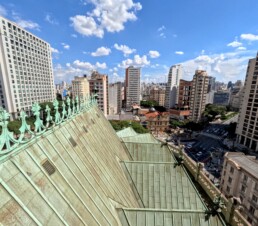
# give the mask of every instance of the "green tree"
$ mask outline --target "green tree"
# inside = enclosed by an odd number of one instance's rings
[[[140,123],[132,121],[133,122],[126,120],[119,121],[117,120],[112,120],[108,121],[110,122],[113,128],[117,131],[121,130],[130,126],[132,126],[133,129],[138,133],[148,133],[149,131],[143,127]]]
[[[152,100],[147,100],[149,101],[144,100],[143,99],[140,103],[141,106],[145,107],[158,106],[158,103],[156,101]]]

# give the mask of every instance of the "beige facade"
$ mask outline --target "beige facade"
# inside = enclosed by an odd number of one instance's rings
[[[149,112],[145,114],[146,117],[147,127],[149,130],[155,133],[162,132],[166,131],[169,127],[169,113],[165,112],[162,113],[158,112]]]
[[[153,87],[152,89],[151,87],[150,94],[150,98],[148,99],[156,101],[159,105],[160,106],[164,106],[165,102],[165,89],[164,89],[157,87]]]
[[[258,116],[257,112],[258,108],[258,68],[257,66],[258,62],[258,58],[250,59],[248,64],[245,82],[243,94],[243,99],[241,102],[241,108],[236,131],[237,135],[237,142],[255,151],[258,151]]]
[[[72,91],[73,97],[79,96],[79,99],[84,99],[90,95],[89,84],[88,80],[86,76],[82,77],[76,76],[72,82]]]
[[[190,104],[190,119],[196,122],[199,122],[201,119],[202,114],[205,109],[206,100],[206,96],[208,88],[209,78],[207,72],[203,70],[196,70],[194,75],[193,78],[191,95]]]
[[[0,106],[6,109],[10,113],[12,118],[17,118],[17,112],[21,110],[29,111],[34,102],[47,102],[55,100],[55,93],[52,64],[51,51],[50,45],[46,42],[25,30],[15,23],[0,16]]]
[[[98,99],[97,98],[99,108],[102,110],[105,116],[109,114],[109,109],[108,90],[108,76],[104,74],[101,74],[96,71],[95,71],[91,74],[91,78],[89,79],[90,87],[90,94],[92,94],[96,91],[94,90],[97,89]]]
[[[252,225],[258,225],[258,176],[257,171],[258,173],[258,162],[254,156],[247,156],[242,153],[238,152],[229,152],[225,154],[222,174],[220,188],[223,193],[224,194],[229,197],[231,196],[240,198],[242,207],[243,207],[242,214]]]

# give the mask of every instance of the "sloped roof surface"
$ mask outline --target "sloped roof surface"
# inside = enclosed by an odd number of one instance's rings
[[[137,210],[129,209],[124,209],[119,212],[119,216],[123,226],[222,226],[224,225],[220,219],[216,217],[211,217],[205,220],[206,216],[203,212],[194,211],[183,212],[185,211],[157,210],[150,210],[146,209]]]
[[[130,142],[126,142],[125,144],[131,156],[134,161],[141,161],[160,162],[175,162],[175,160],[173,156],[167,146],[160,143],[140,143],[134,142],[136,143]]]
[[[174,164],[168,163],[134,162],[125,162],[125,165],[129,173],[133,183],[135,185],[143,203],[145,208],[161,209],[198,210],[204,210],[206,209],[191,181],[187,175],[182,167],[178,167],[174,168]]]
[[[149,134],[150,133],[147,133],[143,134],[137,134],[133,136],[125,137],[122,138],[123,141],[126,142],[143,143],[161,143],[161,142],[154,138],[153,135]]]
[[[166,145],[155,141],[151,135],[139,135],[130,128],[120,132],[119,138],[100,110],[94,105],[73,115],[56,126],[52,127],[41,135],[37,135],[28,142],[7,153],[0,154],[0,225],[47,225],[51,226],[62,225],[115,226],[142,226],[191,225],[204,226],[208,225],[221,226],[219,217],[210,217],[209,221],[204,221],[204,211],[206,207],[202,202],[182,166],[174,167],[176,160]],[[122,141],[126,137],[135,137],[129,142]]]
[[[122,138],[126,137],[135,136],[138,134],[130,127],[128,127],[124,129],[119,131],[116,133],[118,137]]]

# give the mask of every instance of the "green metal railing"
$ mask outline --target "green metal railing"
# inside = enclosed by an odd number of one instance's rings
[[[68,96],[62,103],[61,112],[59,106],[59,102],[56,100],[53,101],[54,112],[54,116],[50,115],[51,110],[47,104],[45,109],[41,109],[40,105],[38,103],[34,103],[31,109],[32,113],[35,118],[34,129],[32,130],[26,119],[28,116],[25,111],[22,110],[19,115],[21,122],[20,133],[19,135],[15,134],[8,129],[10,114],[4,109],[0,107],[0,126],[1,130],[0,141],[0,160],[6,155],[12,152],[21,144],[28,143],[36,137],[41,135],[45,132],[51,129],[65,121],[72,118],[78,114],[82,112],[86,111],[97,105],[97,95],[95,94],[82,99],[76,98],[71,100]],[[42,110],[46,112],[45,124],[40,116]]]

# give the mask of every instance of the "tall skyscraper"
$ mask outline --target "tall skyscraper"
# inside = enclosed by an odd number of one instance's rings
[[[140,104],[140,84],[141,68],[136,68],[132,66],[128,66],[130,67],[126,68],[125,75],[125,92],[126,108],[129,109],[130,109],[133,104]]]
[[[175,65],[170,68],[168,76],[168,80],[166,88],[165,99],[165,107],[168,109],[175,107],[175,106],[178,102],[178,92],[179,82],[182,76],[182,65]]]
[[[243,95],[240,106],[241,106],[238,122],[236,130],[237,137],[237,141],[241,144],[255,151],[258,151],[258,116],[257,112],[258,106],[258,67],[256,66],[258,63],[258,54],[257,57],[253,59],[250,59],[248,64],[245,82],[244,88]]]
[[[108,76],[104,74],[101,74],[96,71],[95,71],[93,72],[92,72],[90,80],[89,78],[90,88],[90,94],[93,94],[95,90],[96,89],[97,89],[98,99],[97,98],[99,108],[102,110],[105,116],[109,114],[109,110],[108,91]]]
[[[111,115],[115,115],[120,113],[121,111],[122,104],[121,93],[121,89],[122,85],[121,82],[115,82],[117,83],[109,84],[109,90],[108,88],[109,96],[109,114]]]
[[[4,108],[11,114],[11,118],[17,118],[17,112],[24,108],[25,111],[29,110],[34,102],[45,102],[52,101],[55,97],[55,90],[54,86],[52,62],[50,45],[46,42],[20,27],[16,24],[0,16],[0,94],[0,105]]]
[[[190,104],[190,119],[196,122],[198,122],[201,120],[201,116],[204,110],[205,110],[206,98],[208,87],[209,78],[207,72],[203,70],[196,70],[194,75],[193,78],[191,95]]]
[[[90,95],[89,83],[86,75],[82,77],[76,76],[75,77],[73,81],[72,79],[72,91],[73,97],[79,96],[79,99],[84,99]]]

